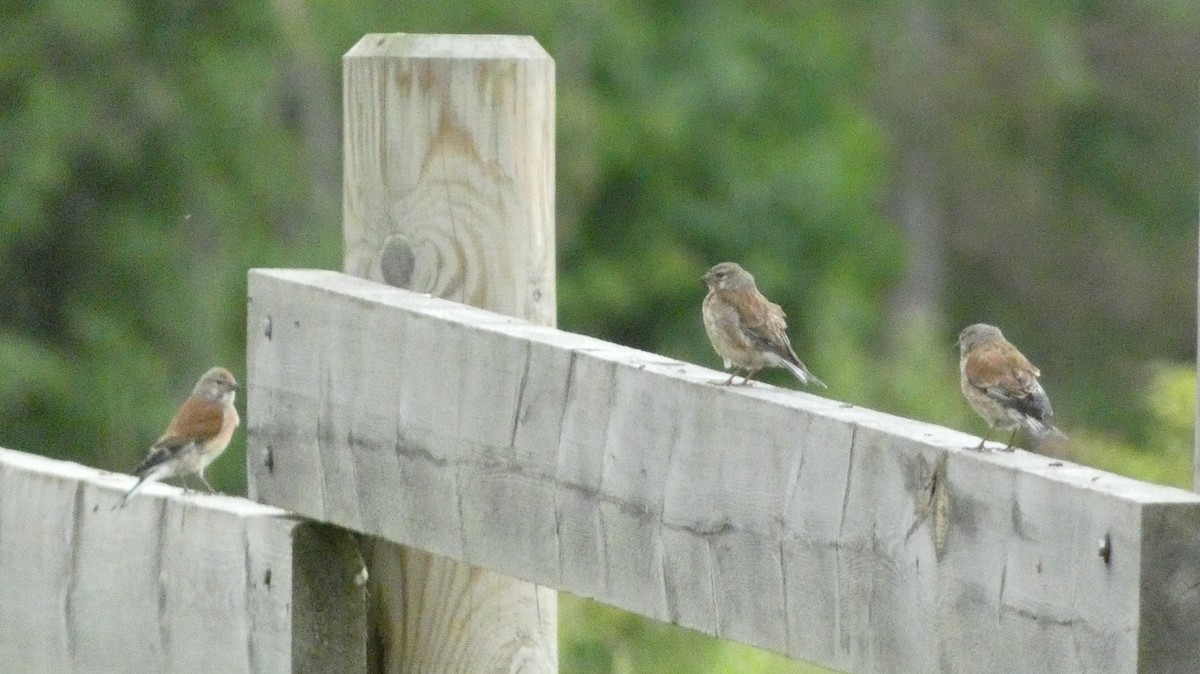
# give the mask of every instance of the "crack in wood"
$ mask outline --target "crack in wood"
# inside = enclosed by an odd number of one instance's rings
[[[663,604],[663,609],[662,613],[668,617],[672,623],[678,624],[679,616],[674,592],[671,591],[666,566],[666,553],[665,544],[662,538],[660,529],[655,535],[655,542],[658,554],[658,571],[660,579],[661,597]]]
[[[246,603],[247,609],[242,616],[246,621],[245,637],[247,664],[247,671],[253,672],[258,668],[255,650],[256,636],[259,632],[256,620],[257,616],[255,596],[258,592],[270,592],[269,579],[262,590],[258,590],[258,584],[254,576],[251,538],[249,525],[242,528],[243,581],[243,593],[247,599]],[[268,579],[271,570],[267,569]]]
[[[325,467],[324,457],[326,456],[326,432],[325,427],[329,410],[323,405],[318,408],[315,423],[318,459],[323,468]],[[325,401],[328,405],[331,401],[328,392],[330,388],[329,381],[331,374],[324,364],[324,352],[321,350],[316,367],[324,375],[320,380],[319,389],[317,393],[317,401]],[[327,477],[329,471],[322,469],[320,473],[320,477],[318,481],[318,503],[321,512],[328,512],[328,506],[326,495],[328,490]]]
[[[520,426],[522,422],[522,414],[527,385],[532,357],[532,342],[525,342],[525,352],[524,363],[518,387],[518,391],[517,398],[514,410],[509,442],[509,447],[515,450],[516,446],[516,437]]]
[[[999,625],[1003,613],[1004,599],[1007,583],[1007,570],[1008,566],[1006,553],[1005,563],[1002,565],[996,605],[996,621]]]
[[[846,479],[845,479],[837,539],[840,542],[843,536],[843,529],[850,500],[854,465],[858,426],[854,424],[851,429],[851,436],[849,444]]]
[[[788,499],[781,503],[781,510],[786,511],[794,501],[800,482],[800,478],[804,468],[807,451],[807,445],[801,444],[796,452],[796,466],[790,473],[789,480],[789,484],[787,488]],[[807,436],[811,428],[811,420],[806,420],[805,427],[803,435]],[[781,523],[785,518],[784,513],[780,512],[779,518]]]
[[[778,545],[778,560],[781,577],[782,595],[782,604],[784,613],[785,647],[785,652],[790,653],[794,651],[792,640],[791,611],[789,601],[789,587],[786,560],[785,543],[785,539],[781,536]]]
[[[68,544],[70,548],[70,559],[64,584],[63,609],[64,629],[68,659],[74,665],[77,661],[78,640],[75,611],[75,598],[80,572],[84,508],[84,481],[76,482],[72,502],[70,536]]]
[[[706,537],[706,548],[708,552],[709,560],[709,578],[711,591],[713,599],[713,635],[719,638],[722,636],[721,621],[721,612],[719,588],[717,578],[718,559],[714,548],[716,540],[712,537]]]
[[[1035,622],[1041,626],[1073,627],[1078,621],[1073,618],[1057,618],[1049,617],[1043,614],[1039,614],[1024,608],[1017,607],[1007,604],[1000,606],[1003,613],[1014,615]]]
[[[456,492],[455,497],[457,508],[457,517],[459,533],[461,555],[465,558],[469,558],[468,536],[466,530],[466,521],[464,516],[462,483],[463,477],[462,465],[458,464],[454,473],[454,487]]]
[[[170,647],[169,618],[166,614],[166,608],[168,600],[168,584],[165,578],[164,559],[166,552],[167,511],[171,503],[166,499],[161,499],[157,505],[156,511],[156,528],[158,535],[155,540],[155,556],[154,563],[155,581],[157,588],[157,618],[156,623],[159,629],[159,640],[161,661],[159,671],[167,671]]]

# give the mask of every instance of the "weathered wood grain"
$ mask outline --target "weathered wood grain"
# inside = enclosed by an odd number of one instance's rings
[[[554,62],[530,36],[366,35],[344,57],[344,268],[348,273],[549,325],[555,322],[554,173]],[[389,597],[375,606],[371,671],[553,671],[557,670],[556,597],[552,590],[414,550],[403,551],[383,541],[369,541],[373,597]],[[421,531],[438,543],[429,549],[463,551],[459,528],[437,527],[438,514],[455,511],[460,493],[498,509],[517,504],[503,497],[513,477],[482,471],[450,481],[437,454],[397,457],[368,433],[354,463],[304,464],[324,474],[320,499],[362,530]],[[395,379],[326,381],[317,384],[381,403],[357,410],[351,426],[388,425],[400,389]],[[484,404],[491,395],[512,395],[512,386],[462,388],[450,381],[441,391],[459,396],[449,408],[420,395],[401,396],[406,415],[450,419],[458,407]],[[356,482],[356,474],[381,472],[400,476],[399,493],[423,493],[399,506],[388,494],[346,492],[339,487]],[[339,414],[326,413],[315,420],[323,442],[335,442],[349,428]],[[426,368],[429,381],[438,382],[438,363],[414,360],[409,371]],[[547,524],[512,513],[515,519],[536,528]],[[509,555],[527,556],[529,551],[512,548]],[[413,341],[423,337],[414,327]]]
[[[123,509],[113,509],[134,478],[0,448],[0,672],[296,672],[361,671],[365,666],[365,598],[354,576],[363,568],[348,533],[298,518],[278,509],[231,497],[180,496],[177,488],[152,483]]]
[[[555,94],[553,61],[532,37],[499,35],[368,34],[344,55],[344,269],[348,273],[550,325],[555,317],[554,247]]]
[[[976,453],[976,437],[768,385],[726,389],[718,372],[331,272],[257,269],[250,275],[250,323],[280,326],[249,341],[249,403],[251,445],[286,448],[295,455],[253,476],[263,498],[307,515],[541,583],[705,632],[759,645],[849,672],[1191,672],[1200,652],[1200,496],[1026,453]],[[312,466],[361,467],[323,473]]]

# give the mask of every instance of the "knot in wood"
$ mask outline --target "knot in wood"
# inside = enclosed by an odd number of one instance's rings
[[[416,258],[410,243],[405,237],[397,236],[391,236],[384,243],[380,258],[380,271],[385,282],[395,287],[410,289],[415,267]]]

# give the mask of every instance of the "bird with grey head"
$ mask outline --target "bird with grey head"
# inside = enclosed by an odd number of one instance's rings
[[[741,370],[744,386],[764,367],[781,367],[787,369],[803,384],[826,388],[825,384],[810,372],[794,351],[787,334],[785,316],[780,306],[771,302],[757,289],[754,277],[735,262],[722,262],[712,267],[701,279],[709,289],[702,305],[703,322],[711,344],[731,373],[724,385],[730,385]]]
[[[195,474],[211,494],[214,490],[203,474],[208,465],[224,452],[241,420],[234,405],[238,383],[230,371],[220,366],[208,369],[196,383],[191,393],[170,422],[161,437],[153,444],[145,458],[133,472],[138,479],[118,505],[122,507],[148,482]]]
[[[1010,452],[1018,429],[1024,428],[1038,440],[1052,434],[1066,437],[1052,424],[1053,412],[1048,396],[1038,379],[1041,373],[1017,348],[1007,341],[997,327],[979,322],[961,330],[957,343],[960,353],[960,389],[969,404],[990,426],[976,449],[982,450],[992,430],[1013,431],[1005,450]]]

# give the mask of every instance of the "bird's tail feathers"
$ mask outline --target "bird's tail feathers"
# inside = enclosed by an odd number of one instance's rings
[[[784,365],[792,372],[801,383],[807,386],[816,386],[822,389],[828,389],[826,384],[810,372],[802,365],[798,365],[789,361],[783,360]]]
[[[127,491],[118,506],[120,508],[124,508],[132,496],[144,486],[148,480],[149,475],[144,475],[138,479],[134,486]]]
[[[160,463],[138,475],[138,480],[135,484],[125,495],[120,504],[122,509],[134,494],[144,487],[146,483],[160,480],[172,477],[176,472],[173,465],[169,463]]]
[[[1057,437],[1063,439],[1067,439],[1066,434],[1047,421],[1042,421],[1027,416],[1022,419],[1024,424],[1031,434],[1040,440],[1052,437]]]

